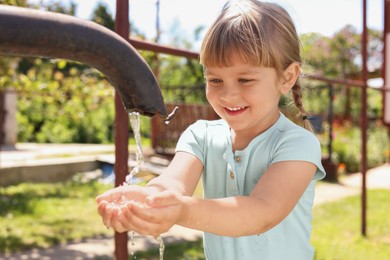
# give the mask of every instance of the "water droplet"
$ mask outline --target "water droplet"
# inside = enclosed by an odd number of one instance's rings
[[[179,109],[177,106],[173,109],[173,110],[166,118],[164,121],[167,126],[172,119],[177,113]]]

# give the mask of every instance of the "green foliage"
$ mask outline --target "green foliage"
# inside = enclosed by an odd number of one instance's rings
[[[113,89],[103,75],[87,66],[79,63],[74,63],[63,60],[55,60],[5,57],[0,57],[0,72],[2,76],[0,80],[0,91],[9,88],[16,90],[18,94],[18,110],[17,114],[18,126],[18,142],[88,143],[107,143],[113,141],[114,107]],[[39,7],[49,11],[58,12],[74,15],[76,6],[72,1],[67,5],[59,1],[53,1],[49,3],[31,4],[26,1],[11,1],[7,0],[6,4],[29,6],[33,8]],[[100,4],[96,8],[93,18],[104,25],[109,26],[113,29],[113,20],[109,13],[105,11],[105,7]]]
[[[7,57],[0,55],[0,76],[1,74],[0,81],[0,91],[2,91],[6,89],[11,87],[14,81],[18,74],[17,73],[18,66],[20,59],[21,58],[13,57]]]
[[[113,89],[100,73],[93,69],[79,70],[79,65],[61,60],[46,60],[36,59],[33,66],[24,74],[20,74],[14,85],[19,94],[18,111],[17,117],[19,125],[18,139],[20,142],[75,143],[107,143],[113,141],[114,106]]]
[[[112,18],[112,14],[108,12],[107,7],[106,5],[100,2],[99,2],[95,8],[94,9],[91,20],[99,24],[104,26],[109,29],[114,31],[115,23],[114,19]]]
[[[64,5],[64,3],[58,0],[56,1],[52,1],[45,5],[39,7],[43,8],[42,7],[49,11],[53,12],[62,13],[75,16],[76,7],[76,5],[74,2],[70,1],[69,6]]]
[[[345,165],[346,172],[352,173],[360,171],[361,161],[361,131],[359,127],[353,126],[350,124],[346,124],[343,126],[336,126],[333,147],[333,153],[332,157],[336,163]],[[373,123],[369,128],[368,132],[367,151],[368,168],[372,168],[386,162],[390,148],[386,128],[377,123]]]
[[[320,75],[330,79],[355,80],[360,78],[361,70],[361,34],[353,26],[347,25],[330,37],[327,37],[317,33],[313,33],[301,35],[302,47],[303,45],[304,69],[305,73],[310,74]],[[349,86],[333,84],[335,93],[334,106],[334,110],[336,117],[340,117],[346,120],[356,119],[360,116],[361,106],[361,89],[355,86]],[[368,68],[370,72],[369,78],[380,77],[380,73],[382,62],[382,36],[380,31],[373,30],[369,30],[368,57]],[[373,106],[369,112],[378,119],[381,109],[377,106],[380,106],[381,102],[373,102],[369,104]],[[323,85],[320,83],[311,81],[307,83],[312,86]],[[323,98],[315,97],[311,102],[322,102]],[[370,93],[369,96],[380,96],[380,92],[377,90],[375,94]]]
[[[84,183],[73,181],[69,181],[65,183],[49,184],[32,184],[26,183],[18,185],[6,187],[0,187],[0,233],[0,253],[13,252],[26,249],[35,248],[46,248],[57,244],[100,235],[111,235],[111,232],[106,229],[102,223],[100,218],[96,212],[96,206],[95,197],[111,187],[92,181]]]
[[[0,4],[11,5],[15,6],[26,7],[27,5],[27,0],[1,0],[0,3]]]
[[[361,56],[361,35],[352,25],[347,25],[330,37],[324,36],[318,33],[312,33],[304,34],[300,36],[303,48],[303,56],[305,64],[311,70],[308,72],[315,74],[320,74],[327,77],[346,79],[352,79],[359,77],[361,69],[360,54]],[[382,40],[381,31],[369,30],[369,35],[370,39],[368,53],[369,62],[368,66],[371,71],[380,70],[381,66],[381,62],[382,48],[381,44]]]
[[[205,98],[203,70],[202,67],[197,60],[178,57],[170,55],[158,55],[157,60],[154,53],[147,51],[141,51],[141,54],[152,68],[158,65],[159,84],[165,100],[166,102],[183,103],[203,103],[207,102]]]
[[[19,94],[18,112],[17,116],[19,132],[18,142],[97,143],[113,142],[114,114],[113,90],[101,74],[85,65],[61,60],[49,60],[6,57],[0,57],[0,90],[10,87],[16,89]],[[351,26],[346,26],[332,36],[328,37],[315,33],[300,35],[303,46],[304,68],[305,73],[318,74],[333,78],[356,78],[360,72],[360,34]],[[139,51],[147,62],[158,73],[159,83],[166,102],[193,103],[205,103],[203,71],[197,60],[161,54],[157,55],[148,51]],[[334,153],[332,157],[336,161],[346,165],[348,172],[359,171],[361,149],[360,148],[360,132],[357,128],[360,119],[361,107],[361,92],[359,88],[349,88],[335,84],[334,89],[333,110],[336,121],[350,124],[336,132],[334,143]],[[304,91],[303,96],[304,105],[308,113],[322,116],[325,121],[329,110],[328,85],[318,81],[303,80]],[[388,151],[388,139],[383,128],[378,126],[370,128],[368,135],[369,139],[369,167],[385,162]],[[204,28],[200,27],[195,30],[193,41],[186,38],[178,23],[174,23],[170,29],[170,46],[187,49],[191,49]],[[377,70],[381,63],[381,32],[370,29],[369,60],[370,69]],[[371,120],[380,119],[382,110],[381,92],[368,89],[368,113]],[[95,7],[91,19],[113,30],[113,19],[106,6],[99,4]],[[67,13],[74,13],[75,5],[65,6],[59,1],[53,1],[53,4],[45,7],[51,10]],[[141,132],[144,137],[150,137],[150,117],[141,117]],[[290,98],[283,98],[280,105],[292,109]],[[327,132],[319,136],[325,151],[327,143]],[[6,0],[7,4],[26,5],[25,1]],[[142,33],[132,26],[133,35],[142,37]],[[325,130],[330,127],[325,123]]]

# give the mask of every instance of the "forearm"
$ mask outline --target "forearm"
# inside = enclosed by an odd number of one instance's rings
[[[197,158],[192,155],[182,152],[177,153],[172,161],[165,171],[159,176],[151,180],[147,185],[157,187],[162,191],[166,190],[170,190],[182,195],[191,196],[193,193],[199,181],[202,172],[203,166],[201,162]]]
[[[148,182],[149,183],[145,186],[149,187],[159,189],[159,191],[171,190],[180,194],[183,195],[185,194],[185,188],[182,183],[179,182],[171,178],[162,175],[155,178]]]
[[[260,234],[268,230],[284,218],[282,217],[275,217],[276,211],[267,202],[258,198],[247,196],[242,196],[238,197],[233,197],[217,199],[200,199],[189,197],[184,197],[183,202],[185,205],[182,216],[178,224],[186,227],[220,235],[234,237]]]

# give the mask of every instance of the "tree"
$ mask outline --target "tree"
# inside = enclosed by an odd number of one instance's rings
[[[107,6],[104,4],[100,2],[99,2],[96,7],[95,7],[92,15],[91,20],[101,25],[102,25],[111,30],[114,31],[115,27],[115,22],[113,18],[111,13],[107,10]]]
[[[332,36],[328,37],[318,34],[307,34],[301,35],[305,63],[308,64],[309,72],[315,74],[320,74],[328,78],[347,79],[359,79],[361,70],[361,36],[353,26],[347,25]],[[360,90],[346,87],[338,88],[336,95],[337,99],[335,103],[336,108],[336,112],[342,113],[342,117],[346,120],[360,113],[360,100]],[[382,62],[382,40],[381,32],[373,30],[369,30],[369,45],[368,56],[370,72],[374,75],[378,75]]]

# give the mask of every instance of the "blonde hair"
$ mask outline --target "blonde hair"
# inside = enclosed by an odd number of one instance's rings
[[[202,44],[200,54],[200,63],[204,66],[217,66],[221,67],[231,65],[233,60],[236,58],[246,63],[258,66],[274,68],[279,76],[283,77],[283,71],[291,64],[295,62],[302,64],[300,52],[301,47],[299,38],[296,31],[295,26],[288,12],[282,7],[274,3],[251,0],[232,0],[225,4],[219,16],[207,32]],[[293,102],[299,110],[299,116],[303,119],[305,128],[312,130],[311,126],[302,103],[301,86],[298,79],[291,90]]]

